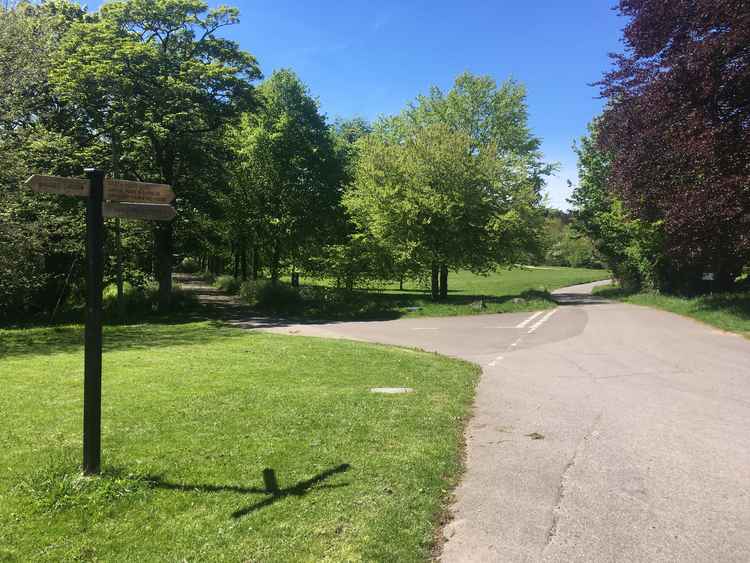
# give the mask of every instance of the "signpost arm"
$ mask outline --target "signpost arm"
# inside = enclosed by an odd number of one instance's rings
[[[101,386],[102,364],[102,300],[103,278],[103,237],[104,231],[102,207],[104,171],[94,169],[85,169],[90,184],[86,218],[87,226],[87,297],[85,334],[83,438],[83,470],[85,474],[98,474],[100,470],[101,444]]]

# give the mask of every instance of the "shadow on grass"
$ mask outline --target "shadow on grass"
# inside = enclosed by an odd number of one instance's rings
[[[704,312],[710,312],[717,311],[726,313],[746,321],[750,320],[750,292],[743,292],[734,294],[726,293],[704,296],[697,302],[697,310]]]
[[[595,296],[603,298],[626,300],[632,296],[634,302],[646,304],[647,302],[671,310],[676,306],[676,311],[686,314],[693,313],[700,314],[709,313],[724,314],[742,321],[750,321],[750,292],[745,291],[734,293],[724,293],[694,296],[690,297],[654,292],[639,292],[629,291],[616,287],[608,287],[596,291]]]
[[[311,478],[285,488],[279,488],[274,469],[263,469],[263,475],[264,487],[245,487],[230,485],[191,484],[174,483],[165,481],[159,476],[145,476],[144,478],[154,488],[187,492],[233,492],[243,494],[253,494],[266,495],[264,499],[243,508],[239,509],[232,513],[232,517],[237,519],[271,505],[287,497],[302,497],[317,490],[338,488],[348,486],[346,483],[331,485],[318,485],[322,482],[334,475],[350,470],[350,464],[344,463],[320,473]]]
[[[159,324],[146,324],[118,326],[105,326],[103,338],[103,351],[108,352],[130,349],[148,349],[156,347],[203,344],[216,340],[242,336],[237,332],[216,321],[207,323],[195,324],[196,318],[173,318],[160,320]],[[14,356],[37,355],[45,355],[83,350],[84,340],[84,327],[80,324],[42,328],[0,330],[0,359]],[[206,320],[204,315],[200,320]]]

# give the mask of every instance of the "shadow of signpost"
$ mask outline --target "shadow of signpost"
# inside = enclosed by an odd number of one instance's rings
[[[350,465],[345,463],[324,471],[313,477],[285,488],[280,488],[274,470],[267,468],[263,470],[264,487],[245,487],[230,485],[188,484],[174,483],[165,481],[159,476],[149,476],[145,478],[156,488],[189,492],[197,491],[202,492],[234,492],[242,494],[253,494],[266,495],[266,498],[232,513],[232,518],[239,518],[271,505],[278,501],[290,496],[301,497],[315,490],[338,488],[348,486],[348,483],[315,486],[336,474],[349,471]]]

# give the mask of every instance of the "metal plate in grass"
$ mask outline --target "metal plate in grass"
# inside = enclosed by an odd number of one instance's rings
[[[401,394],[413,392],[413,388],[403,387],[382,387],[380,388],[371,388],[370,392],[374,393],[389,394]]]

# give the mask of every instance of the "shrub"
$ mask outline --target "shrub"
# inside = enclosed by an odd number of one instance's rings
[[[229,275],[223,275],[216,278],[213,283],[214,287],[230,294],[237,294],[240,290],[241,284],[239,280],[233,276]]]
[[[175,269],[175,270],[179,272],[190,273],[197,273],[200,269],[200,262],[192,257],[185,257]]]
[[[123,294],[125,313],[128,319],[150,314],[157,311],[158,301],[158,284],[150,283],[144,286],[133,286],[125,281]],[[194,294],[174,287],[170,302],[170,312],[176,312],[189,310],[197,307],[197,299]],[[103,309],[106,315],[117,317],[119,313],[117,302],[117,289],[115,284],[110,284],[104,288],[103,297]]]
[[[267,280],[251,280],[242,284],[240,292],[242,298],[249,304],[264,309],[289,312],[297,308],[301,305],[302,301],[299,290],[290,285],[280,282],[274,284]]]

